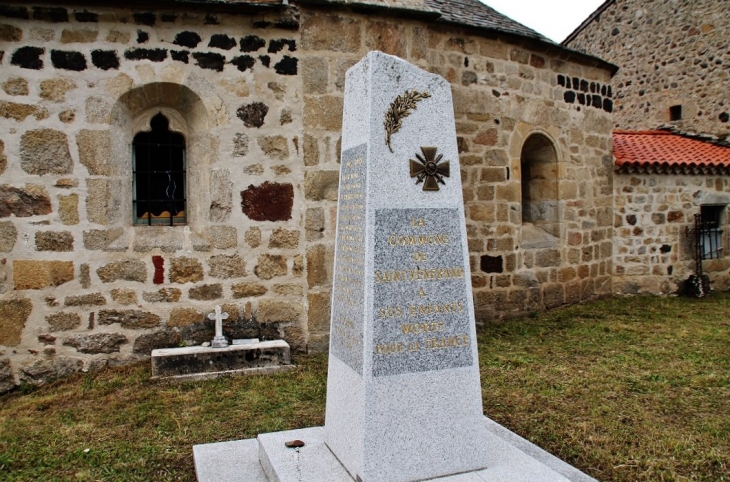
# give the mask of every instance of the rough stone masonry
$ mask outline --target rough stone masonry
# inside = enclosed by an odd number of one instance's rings
[[[38,383],[79,370],[89,370],[148,357],[151,349],[201,343],[212,338],[213,325],[205,316],[216,303],[230,314],[223,333],[238,338],[285,339],[295,351],[327,350],[345,70],[373,49],[396,55],[449,80],[453,94],[476,319],[553,307],[611,293],[612,223],[609,92],[597,100],[567,102],[560,77],[609,86],[613,67],[595,58],[568,51],[519,26],[499,36],[483,26],[478,6],[473,19],[458,20],[445,8],[439,17],[423,2],[403,2],[406,19],[375,2],[364,12],[336,2],[322,7],[312,2],[262,2],[256,6],[159,2],[152,8],[112,7],[90,0],[68,6],[39,2],[0,3],[0,357],[0,386],[4,391],[22,382]],[[185,137],[186,223],[180,226],[133,225],[132,141],[137,133],[149,131],[151,118],[160,113],[168,119],[170,130]],[[521,215],[521,166],[536,151],[530,148],[535,137],[551,146],[550,169],[555,175],[549,200],[560,211],[547,244],[530,247]]]

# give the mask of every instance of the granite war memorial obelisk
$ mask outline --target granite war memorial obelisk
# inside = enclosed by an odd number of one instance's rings
[[[487,465],[487,434],[483,416],[462,192],[450,86],[446,80],[389,55],[373,51],[347,72],[344,113],[325,431],[325,442],[353,478],[365,481],[396,481],[417,480],[477,470]]]
[[[253,482],[401,482],[421,480],[539,482],[596,482],[581,472],[483,416],[462,192],[450,84],[442,78],[424,71],[400,59],[373,51],[348,71],[346,79],[331,322],[325,426],[261,434],[257,438],[193,446],[198,482],[240,481]]]

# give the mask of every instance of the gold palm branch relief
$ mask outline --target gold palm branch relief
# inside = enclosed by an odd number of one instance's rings
[[[386,135],[386,143],[392,154],[393,150],[391,144],[391,136],[399,131],[402,126],[403,119],[411,114],[411,111],[417,108],[416,103],[426,98],[432,97],[429,92],[419,92],[415,90],[407,90],[403,95],[399,95],[391,104],[385,116],[384,124]]]

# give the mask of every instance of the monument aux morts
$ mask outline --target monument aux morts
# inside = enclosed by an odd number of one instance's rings
[[[365,480],[415,480],[485,468],[486,430],[482,422],[482,408],[464,216],[450,85],[442,77],[430,74],[395,57],[372,52],[348,72],[346,78],[342,152],[333,293],[333,303],[325,433],[327,444],[353,477]]]
[[[594,480],[483,416],[478,359],[459,164],[450,84],[441,77],[424,71],[396,57],[372,51],[348,71],[346,79],[332,309],[325,426],[258,435],[257,439],[194,446],[194,456],[198,481],[324,481],[395,482],[442,479],[452,481],[590,481]]]

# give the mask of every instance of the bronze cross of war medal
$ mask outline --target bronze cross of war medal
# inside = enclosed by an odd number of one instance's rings
[[[415,156],[417,160],[410,159],[410,177],[417,177],[416,184],[423,182],[423,191],[439,191],[439,184],[445,184],[444,177],[450,177],[450,161],[441,162],[443,154],[436,155],[437,151],[437,147],[421,147],[423,156],[417,153]]]

